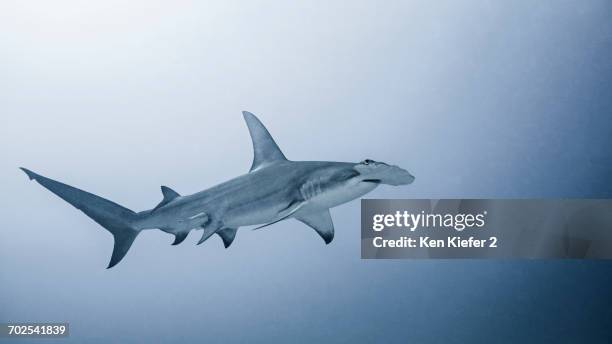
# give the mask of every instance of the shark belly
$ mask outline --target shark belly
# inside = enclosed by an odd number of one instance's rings
[[[276,197],[267,197],[259,198],[255,195],[246,198],[245,202],[229,202],[222,215],[222,223],[227,227],[237,227],[254,225],[266,223],[274,221],[281,217],[288,211],[290,211],[292,201],[284,195],[281,194]]]
[[[292,189],[292,174],[282,171],[266,171],[252,173],[232,180],[232,184],[214,191],[217,193],[208,204],[217,208],[216,214],[223,226],[233,228],[261,224],[273,221],[283,216],[295,205]],[[212,204],[217,201],[217,205]]]

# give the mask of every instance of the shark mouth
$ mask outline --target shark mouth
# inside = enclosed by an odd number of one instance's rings
[[[379,183],[382,181],[379,179],[365,179],[361,181],[363,181],[364,182],[375,183]]]

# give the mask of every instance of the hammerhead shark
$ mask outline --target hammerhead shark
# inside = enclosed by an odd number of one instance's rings
[[[114,248],[107,268],[111,268],[122,260],[140,231],[147,229],[157,229],[175,235],[174,246],[182,243],[192,229],[202,229],[203,233],[198,245],[214,234],[220,235],[226,249],[233,243],[238,227],[260,225],[259,229],[289,218],[294,218],[311,227],[329,244],[334,238],[334,227],[329,209],[358,198],[373,190],[380,184],[403,185],[412,183],[415,179],[409,172],[396,166],[367,159],[357,163],[317,161],[290,161],[283,154],[268,131],[255,115],[246,111],[242,112],[252,139],[254,158],[249,172],[208,189],[191,195],[183,196],[166,186],[161,186],[163,200],[152,209],[139,212],[135,212],[106,199],[35,173],[25,168],[20,168],[26,173],[30,180],[34,180],[87,215],[110,232],[114,238]]]

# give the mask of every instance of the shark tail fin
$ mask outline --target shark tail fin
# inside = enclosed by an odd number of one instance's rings
[[[114,238],[114,247],[110,262],[107,268],[111,268],[121,261],[128,251],[140,230],[134,225],[138,217],[136,213],[111,201],[79,189],[45,177],[37,174],[25,168],[21,168],[31,180],[35,180],[44,187],[81,211],[110,232]]]

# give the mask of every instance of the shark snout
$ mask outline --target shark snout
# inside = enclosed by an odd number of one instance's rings
[[[375,163],[363,164],[358,164],[355,168],[360,174],[362,180],[366,182],[372,182],[396,186],[411,184],[416,178],[406,170],[394,165],[390,165],[383,163]]]
[[[398,185],[407,185],[413,183],[416,178],[410,173],[408,171],[397,166],[391,165],[393,166],[389,166],[389,171],[386,173],[387,177],[382,179],[383,183],[397,186]]]
[[[404,178],[404,184],[410,184],[414,182],[415,178],[413,175],[406,171],[406,176]]]
[[[405,185],[410,184],[414,182],[415,178],[412,174],[405,170],[396,166],[394,167],[398,170],[399,170],[398,176],[397,181],[398,179],[398,185]]]

